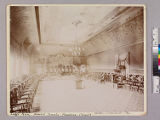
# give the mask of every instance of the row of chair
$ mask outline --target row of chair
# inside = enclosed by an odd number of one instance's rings
[[[10,112],[13,113],[29,113],[31,111],[32,107],[33,100],[36,93],[37,88],[39,83],[39,80],[43,78],[43,75],[41,75],[35,74],[37,75],[32,75],[28,77],[24,77],[26,78],[20,81],[19,80],[15,82],[15,81],[11,83],[10,96]]]
[[[144,76],[142,75],[136,75],[130,74],[125,76],[115,73],[98,72],[97,72],[93,72],[89,73],[86,75],[87,79],[90,79],[100,82],[100,83],[111,82],[113,83],[113,87],[120,88],[125,88],[131,90],[137,91],[141,93],[145,92],[144,91]]]

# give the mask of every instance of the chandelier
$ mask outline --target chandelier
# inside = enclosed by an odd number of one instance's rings
[[[73,48],[71,48],[72,56],[81,56],[83,51],[84,51],[84,48],[81,48],[78,42],[77,35],[78,31],[77,33],[78,27],[78,25],[81,23],[83,23],[79,20],[74,22],[71,24],[75,25],[76,30],[75,31],[75,39]]]

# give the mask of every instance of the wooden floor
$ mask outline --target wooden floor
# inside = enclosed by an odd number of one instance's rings
[[[131,91],[127,89],[125,89],[119,88],[121,89],[113,88],[113,83],[108,83],[102,84],[92,80],[84,80],[83,85],[83,89],[76,89],[76,77],[72,76],[49,76],[51,77],[46,77],[44,80],[40,81],[36,96],[35,96],[34,100],[33,107],[38,108],[37,112],[143,112],[144,104],[144,94],[141,94],[135,91]]]

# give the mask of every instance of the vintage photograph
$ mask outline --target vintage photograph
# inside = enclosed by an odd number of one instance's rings
[[[144,115],[146,112],[146,78],[145,74],[146,62],[145,54],[146,50],[145,46],[146,42],[145,37],[145,5],[125,5],[103,4],[97,5],[91,4],[59,4],[57,5],[51,4],[49,5],[11,5],[7,7],[7,80],[8,103],[7,107],[9,115],[22,115],[25,113],[28,115],[36,115],[40,114],[45,115],[57,114],[74,113],[75,115],[81,113],[95,115]]]

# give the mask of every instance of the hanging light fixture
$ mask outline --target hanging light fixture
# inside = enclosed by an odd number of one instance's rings
[[[71,50],[72,54],[72,56],[78,56],[82,55],[82,51],[84,51],[84,48],[81,48],[78,43],[78,39],[77,35],[78,25],[81,23],[83,23],[79,20],[74,22],[71,24],[75,25],[76,30],[75,31],[75,37],[74,46]]]

